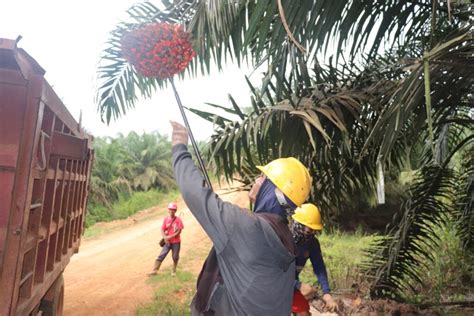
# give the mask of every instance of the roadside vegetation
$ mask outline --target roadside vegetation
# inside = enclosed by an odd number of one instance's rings
[[[190,315],[189,305],[194,294],[195,281],[197,276],[188,271],[177,271],[176,276],[170,276],[171,269],[164,269],[160,274],[148,282],[157,289],[155,290],[153,302],[149,304],[142,305],[137,308],[136,315],[143,316],[166,315],[173,316]]]
[[[445,217],[445,222],[434,229],[439,237],[439,246],[432,255],[434,261],[422,260],[419,268],[422,281],[421,283],[412,282],[413,289],[406,293],[405,299],[409,302],[416,304],[421,304],[424,302],[436,303],[449,302],[467,302],[473,299],[474,279],[474,257],[472,253],[466,252],[458,237],[459,233],[459,229],[451,218]]]
[[[174,199],[178,196],[171,166],[171,143],[167,137],[156,132],[139,134],[132,132],[125,136],[120,134],[116,137],[96,138],[94,143],[95,157],[92,172],[91,187],[89,201],[89,209],[86,221],[86,228],[97,222],[102,222],[125,218],[139,211],[161,203],[165,199]]]

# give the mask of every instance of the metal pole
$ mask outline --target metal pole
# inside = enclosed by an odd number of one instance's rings
[[[194,150],[199,164],[202,172],[205,178],[205,180],[208,186],[212,191],[214,189],[213,188],[203,161],[201,156],[196,142],[193,135],[189,124],[182,104],[174,83],[173,77],[171,77],[170,80],[178,105],[186,127]]]

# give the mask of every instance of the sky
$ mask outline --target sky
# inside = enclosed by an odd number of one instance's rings
[[[169,135],[171,131],[169,120],[183,122],[171,87],[157,91],[151,99],[141,101],[123,117],[111,122],[109,126],[101,122],[94,100],[94,90],[97,65],[101,51],[109,33],[119,21],[126,18],[126,10],[137,0],[88,0],[76,1],[54,0],[0,0],[0,38],[16,39],[19,35],[23,36],[18,45],[34,58],[46,71],[46,79],[77,121],[82,110],[82,124],[86,130],[95,136],[115,136],[119,133],[128,134],[131,130],[139,133],[155,131]],[[244,77],[251,72],[247,66],[228,65],[223,73],[219,73],[215,70],[211,76],[200,76],[194,79],[174,80],[184,106],[207,110],[212,109],[205,106],[206,102],[229,106],[228,94],[232,95],[239,105],[249,105],[250,93]],[[206,140],[212,133],[212,124],[187,111],[187,117],[196,140]]]

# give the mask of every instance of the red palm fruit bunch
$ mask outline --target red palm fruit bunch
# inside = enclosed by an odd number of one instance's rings
[[[177,24],[159,23],[152,23],[140,27],[127,32],[122,38],[121,42],[123,55],[128,62],[133,65],[137,72],[144,76],[151,77],[158,77],[162,79],[168,78],[184,70],[195,55],[190,40],[190,33],[186,32],[182,26]]]

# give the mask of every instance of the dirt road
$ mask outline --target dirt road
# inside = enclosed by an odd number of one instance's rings
[[[73,256],[65,272],[65,315],[105,315],[109,316],[122,315],[134,315],[135,309],[138,304],[146,303],[152,300],[153,290],[151,286],[146,284],[147,276],[160,249],[158,245],[161,224],[165,211],[163,207],[157,207],[137,215],[133,218],[101,225],[107,228],[114,228],[113,232],[91,239],[82,242],[79,253]],[[182,234],[182,241],[181,256],[185,257],[187,252],[197,243],[208,240],[204,232],[183,202],[179,200],[178,208],[185,227]],[[244,192],[220,195],[223,199],[247,207],[248,200]],[[165,269],[170,265],[171,261],[169,257],[162,263]],[[197,271],[202,264],[202,260],[196,260]],[[149,220],[142,219],[152,215]]]

